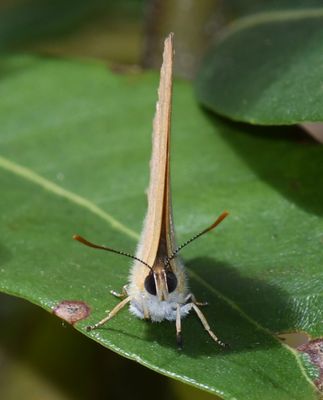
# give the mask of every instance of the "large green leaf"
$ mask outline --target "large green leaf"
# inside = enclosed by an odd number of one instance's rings
[[[323,15],[323,8],[301,8],[293,2],[286,1],[291,5],[284,10],[271,10],[253,14],[238,20],[229,27],[218,42],[210,51],[204,62],[197,80],[196,89],[199,101],[207,107],[232,119],[251,123],[268,125],[293,124],[308,121],[323,121],[322,71],[323,55],[323,33],[322,29]]]
[[[0,83],[1,137],[1,248],[0,285],[2,291],[25,298],[51,312],[62,300],[82,300],[91,307],[92,313],[89,318],[76,324],[76,328],[110,349],[162,373],[230,399],[315,399],[314,387],[302,367],[297,354],[279,342],[271,332],[303,330],[314,336],[323,335],[321,283],[323,193],[320,189],[323,171],[321,148],[298,141],[283,128],[276,131],[276,140],[263,128],[255,135],[250,128],[229,124],[206,114],[197,107],[190,86],[183,82],[175,82],[172,155],[174,210],[179,242],[183,241],[205,227],[225,208],[232,214],[218,229],[182,252],[189,269],[191,287],[197,297],[210,303],[205,312],[211,325],[219,336],[231,346],[228,350],[219,349],[210,339],[193,315],[183,321],[184,350],[180,353],[175,346],[175,326],[170,323],[153,324],[139,320],[124,311],[102,329],[86,334],[85,326],[99,319],[119,301],[109,294],[110,289],[119,289],[127,280],[129,264],[127,259],[80,246],[70,238],[76,232],[94,241],[134,253],[146,207],[145,190],[147,186],[151,139],[151,122],[155,107],[158,74],[114,76],[101,65],[49,59],[14,57],[1,62],[2,78]]]

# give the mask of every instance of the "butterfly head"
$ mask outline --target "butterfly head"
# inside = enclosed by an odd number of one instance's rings
[[[149,272],[145,279],[144,284],[145,289],[150,295],[157,296],[160,301],[167,301],[170,293],[174,292],[177,288],[178,284],[177,278],[174,272],[169,267],[167,268],[163,265],[158,265],[153,267]]]

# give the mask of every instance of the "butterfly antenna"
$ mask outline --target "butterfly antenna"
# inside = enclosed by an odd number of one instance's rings
[[[87,246],[90,247],[97,249],[105,250],[108,251],[131,258],[135,260],[140,262],[146,266],[151,270],[152,270],[152,267],[148,264],[142,260],[128,253],[110,248],[110,247],[98,245],[95,244],[90,242],[84,238],[79,235],[75,235],[74,234],[73,239],[78,241]]]
[[[208,232],[212,230],[224,220],[229,214],[227,211],[224,211],[216,220],[213,224],[208,227],[194,236],[190,239],[182,244],[176,248],[170,256],[166,258],[165,265],[166,269],[169,265],[171,260],[175,258],[180,251],[189,244],[201,236]]]

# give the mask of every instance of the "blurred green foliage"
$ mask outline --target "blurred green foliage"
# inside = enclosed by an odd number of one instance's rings
[[[6,53],[31,52],[46,56],[100,59],[112,64],[118,72],[125,72],[124,65],[160,65],[160,40],[171,30],[177,33],[176,63],[180,76],[192,76],[204,51],[222,28],[237,18],[260,12],[321,7],[321,1],[235,0],[226,1],[202,0],[183,10],[187,0],[161,1],[127,0],[7,0],[0,3],[0,68],[2,108],[0,116],[2,155],[7,156],[16,135],[26,135],[10,155],[22,156],[23,163],[33,160],[58,179],[60,175],[52,171],[53,164],[37,157],[38,148],[28,138],[28,134],[39,134],[37,144],[42,143],[42,132],[55,133],[58,126],[62,138],[52,142],[63,147],[55,153],[63,160],[72,155],[63,144],[72,129],[74,116],[79,119],[79,132],[105,132],[109,130],[104,99],[108,88],[95,82],[97,75],[82,92],[82,70],[79,71],[79,84],[68,94],[66,103],[60,101],[60,96],[69,86],[52,85],[42,68],[28,82],[29,61],[25,62],[23,70],[20,58],[7,62]],[[201,196],[200,209],[213,206],[213,202],[230,204],[235,198],[238,179],[243,196],[239,198],[240,215],[236,215],[234,230],[245,225],[232,246],[228,237],[222,248],[230,242],[230,260],[236,258],[235,265],[245,265],[273,277],[274,285],[293,295],[289,298],[265,290],[261,308],[248,301],[260,289],[247,278],[241,279],[234,269],[216,264],[222,272],[215,284],[220,289],[226,288],[228,297],[243,303],[244,310],[269,329],[299,327],[319,336],[322,331],[319,297],[319,248],[322,198],[319,149],[300,136],[297,128],[292,130],[293,140],[284,129],[266,131],[228,123],[208,115],[206,119],[217,128],[219,148],[225,148],[224,158],[219,154],[219,164],[216,175],[210,167],[204,171],[205,180],[213,181],[213,176],[217,175],[219,191],[213,196],[213,185],[206,185]],[[169,379],[118,356],[86,338],[54,317],[22,301],[2,295],[0,301],[0,398],[6,400],[29,399],[62,400],[76,400],[116,398],[149,399],[159,400],[210,399],[214,396]],[[153,84],[146,90],[144,84],[137,88],[138,98],[130,110],[133,119],[130,128],[150,132],[150,109],[138,110],[141,97],[146,100],[156,91],[157,80],[152,79]],[[183,185],[186,177],[202,183],[193,152],[191,162],[182,172],[181,180],[174,181],[179,189],[179,214],[189,206],[193,210],[197,203],[183,193],[193,187],[190,181]],[[200,148],[200,137],[208,130],[193,113],[187,119],[187,110],[177,107],[183,122],[177,122],[176,130],[193,133],[190,139],[196,140],[195,149]],[[110,120],[118,139],[113,142],[116,166],[120,161],[120,149],[125,147],[118,130],[120,122],[126,130],[126,121],[120,116]],[[138,215],[144,211],[143,197],[129,190],[132,202],[139,210],[126,216],[129,225],[139,224]],[[104,202],[107,182],[103,171],[93,183],[97,189],[87,192],[99,194],[96,202]],[[143,187],[144,174],[136,174],[136,168],[128,172],[135,175],[126,188],[122,179],[115,179],[113,184],[120,191],[129,189],[139,176]],[[150,139],[137,151],[129,151],[126,156],[136,163],[144,157],[140,152],[145,148],[148,155]],[[260,202],[249,182],[257,179],[261,194],[269,192]],[[0,247],[0,262],[6,263],[11,251]],[[214,166],[212,157],[207,152],[211,147],[204,143],[206,164]],[[142,77],[129,74],[124,78],[129,86]],[[27,97],[37,86],[44,91],[40,97]],[[185,90],[174,95],[184,103],[189,97]],[[269,248],[278,241],[275,231],[280,229],[283,239],[278,247]],[[214,264],[205,262],[207,275],[213,277]],[[233,103],[240,97],[234,86],[229,96]],[[230,368],[222,370],[229,382],[238,378],[230,375]],[[223,322],[228,314],[224,309],[215,317]],[[253,238],[247,235],[256,224],[259,228]],[[78,112],[74,115],[68,107],[75,101]],[[113,210],[117,216],[124,210],[121,203]],[[187,136],[176,146],[179,150],[186,146]],[[119,103],[112,99],[118,109],[124,106],[121,94]],[[228,185],[220,181],[229,170]],[[304,392],[298,391],[300,398],[313,388],[304,387]],[[200,260],[196,258],[189,265],[200,267]],[[228,159],[235,161],[221,173]],[[244,379],[251,380],[249,374],[241,380],[241,388],[245,388]],[[278,273],[271,276],[270,262]],[[52,64],[43,57],[41,65]],[[287,379],[292,391],[297,386]],[[248,45],[238,44],[241,50],[247,49]],[[37,262],[44,262],[38,251]],[[221,87],[218,92],[222,96],[226,89]],[[102,94],[102,102],[98,103],[98,93]],[[185,150],[178,160],[188,156]],[[116,279],[125,280],[122,272]],[[268,365],[256,366],[265,371]],[[50,88],[53,97],[45,95]],[[151,27],[158,33],[153,38]],[[290,311],[297,302],[297,311]],[[274,370],[278,375],[287,371]],[[58,255],[53,251],[53,263]],[[189,221],[181,226],[183,232]],[[192,122],[185,128],[186,119]],[[226,198],[217,195],[226,192]],[[26,216],[24,224],[31,223]],[[270,396],[269,385],[265,395]],[[149,59],[150,51],[156,54]],[[14,240],[11,247],[16,249]],[[212,140],[217,136],[212,132]]]

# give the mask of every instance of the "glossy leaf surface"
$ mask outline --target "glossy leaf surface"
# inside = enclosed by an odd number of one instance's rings
[[[211,110],[235,120],[247,122],[254,124],[271,125],[294,124],[308,121],[315,122],[323,120],[322,74],[323,52],[323,33],[322,29],[323,13],[323,8],[305,8],[295,7],[294,1],[290,6],[278,11],[272,10],[255,13],[237,20],[227,28],[218,42],[210,51],[204,62],[197,80],[196,87],[197,96],[200,102]]]
[[[14,57],[1,62],[3,74],[0,84],[1,136],[1,200],[0,286],[2,291],[24,298],[51,312],[63,300],[83,301],[92,308],[90,317],[76,324],[76,328],[103,345],[154,370],[230,399],[274,399],[315,399],[314,387],[302,368],[297,355],[277,340],[274,333],[292,330],[303,330],[314,336],[322,335],[321,261],[322,257],[322,148],[298,139],[297,131],[254,129],[228,123],[205,113],[197,106],[190,85],[176,81],[174,89],[172,152],[172,176],[174,211],[178,241],[183,242],[208,225],[226,208],[231,214],[216,230],[192,244],[182,254],[189,271],[191,288],[197,298],[210,302],[204,311],[213,329],[231,348],[220,350],[210,339],[193,314],[183,321],[184,349],[181,353],[176,348],[174,323],[154,324],[137,319],[125,310],[102,329],[86,334],[85,326],[99,319],[119,301],[109,294],[110,289],[119,290],[128,281],[129,259],[83,247],[71,238],[77,232],[92,241],[134,253],[145,212],[152,119],[154,113],[158,80],[157,74],[113,75],[102,65],[59,60]]]

